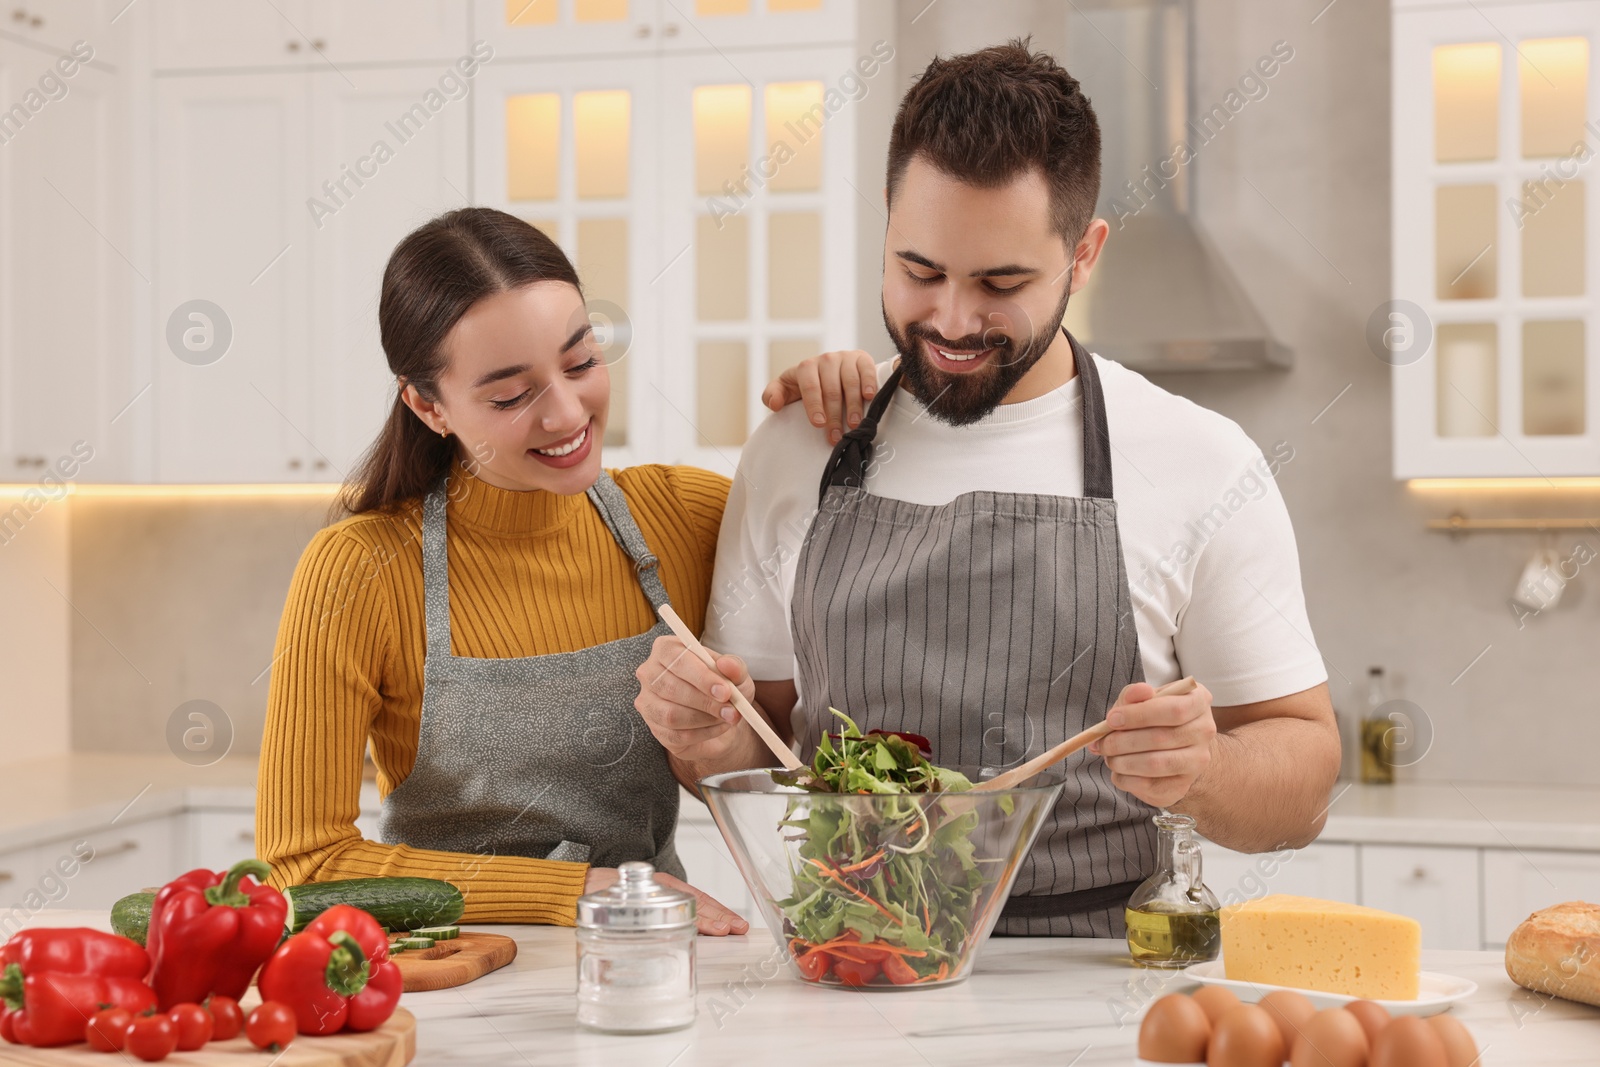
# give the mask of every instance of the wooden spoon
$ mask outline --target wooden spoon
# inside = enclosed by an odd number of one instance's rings
[[[782,742],[760,712],[754,708],[735,685],[723,678],[730,691],[732,702],[743,718],[757,733],[786,769],[795,770],[804,766],[788,745]],[[714,657],[698,640],[670,605],[662,605],[659,611],[660,616],[689,650],[719,677]]]
[[[1111,732],[1112,728],[1107,720],[1086,729],[1040,755],[1010,770],[975,785],[969,792],[993,791],[1012,788]],[[1198,685],[1191,675],[1156,688],[1154,696],[1183,695],[1193,691]]]

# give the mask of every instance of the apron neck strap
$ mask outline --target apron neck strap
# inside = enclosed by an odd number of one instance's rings
[[[1113,487],[1109,432],[1101,384],[1093,356],[1062,326],[1062,331],[1070,343],[1080,387],[1083,435],[1083,481],[1085,498],[1113,498]]]
[[[597,480],[586,494],[598,511],[614,538],[633,562],[641,585],[655,612],[670,602],[659,574],[659,560],[651,551],[631,512],[624,493],[609,475],[602,469]]]
[[[1062,331],[1069,341],[1080,386],[1083,431],[1084,497],[1111,499],[1113,495],[1109,434],[1101,385],[1093,357],[1063,326]],[[819,491],[819,507],[830,486],[862,488],[871,458],[875,436],[882,417],[901,380],[902,368],[898,363],[856,428],[844,434],[824,469]]]
[[[448,475],[423,500],[422,548],[426,653],[429,659],[443,659],[450,655],[451,635],[450,631],[447,550],[447,525],[446,514]]]

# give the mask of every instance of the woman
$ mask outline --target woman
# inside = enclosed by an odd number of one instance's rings
[[[664,627],[653,610],[669,601],[696,631],[702,628],[728,479],[694,468],[651,465],[607,473],[600,466],[610,389],[576,273],[562,251],[537,229],[501,211],[466,207],[429,222],[400,242],[385,269],[379,311],[382,344],[401,391],[380,435],[340,498],[350,516],[316,534],[297,566],[277,640],[258,787],[257,842],[277,884],[409,874],[444,879],[463,889],[467,921],[572,924],[578,895],[613,883],[619,862],[646,859],[673,885],[684,875],[673,845],[679,792],[663,750],[634,712],[635,671]],[[808,409],[837,411],[840,381],[869,396],[876,377],[826,360],[806,373]],[[364,840],[355,828],[364,755],[370,741],[383,803],[379,842]],[[743,919],[699,893],[702,932],[743,933]]]

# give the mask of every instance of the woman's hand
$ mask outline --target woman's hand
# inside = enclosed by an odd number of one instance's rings
[[[698,932],[705,935],[722,936],[731,934],[742,935],[749,931],[749,922],[705,893],[672,876],[657,872],[653,877],[658,883],[695,896]],[[620,880],[618,869],[591,867],[586,875],[585,894],[607,889]]]
[[[796,401],[802,401],[812,425],[826,430],[830,443],[837,443],[845,430],[858,425],[878,386],[875,361],[871,354],[861,350],[827,352],[810,358],[785,371],[764,389],[762,400],[774,412]]]

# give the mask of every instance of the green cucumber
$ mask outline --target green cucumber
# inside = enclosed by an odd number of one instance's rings
[[[113,932],[145,946],[155,894],[146,892],[137,892],[119,899],[111,908],[110,921]]]
[[[460,927],[456,925],[442,925],[416,929],[410,933],[414,936],[427,937],[437,941],[457,939],[460,933]]]
[[[323,912],[337,904],[348,904],[368,912],[383,926],[393,930],[413,930],[423,927],[455,923],[464,914],[464,899],[459,889],[442,880],[413,877],[390,877],[321,882],[287,887],[283,892],[290,905],[286,925],[291,933],[297,933]]]
[[[400,950],[427,949],[433,947],[434,943],[433,939],[425,937],[407,937],[399,940],[396,944]]]

